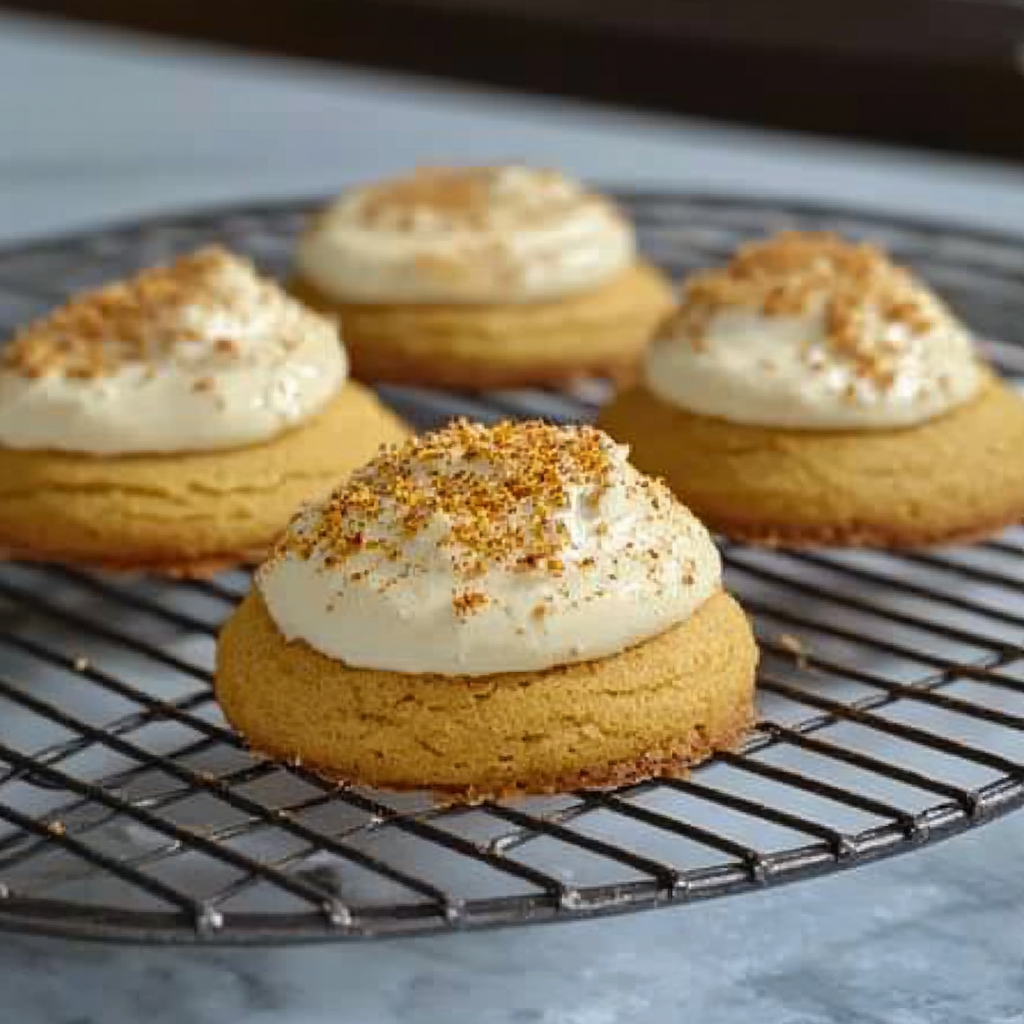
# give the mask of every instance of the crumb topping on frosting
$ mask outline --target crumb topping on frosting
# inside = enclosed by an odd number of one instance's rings
[[[315,219],[299,243],[298,260],[301,273],[326,294],[341,300],[395,302],[518,302],[552,297],[594,287],[629,265],[636,256],[632,227],[611,201],[558,171],[508,165],[480,167],[425,167],[407,175],[349,191]]]
[[[261,277],[251,262],[214,245],[79,296],[22,329],[0,353],[0,445],[29,449],[56,449],[105,455],[138,452],[179,452],[228,448],[269,439],[316,414],[339,391],[347,375],[347,362],[335,322],[302,306],[271,279]]]
[[[355,664],[376,664],[396,671],[507,672],[608,654],[687,617],[720,583],[719,560],[705,529],[662,483],[643,476],[628,463],[626,449],[595,428],[557,426],[537,421],[486,426],[464,421],[385,450],[323,502],[300,512],[256,578],[273,616],[287,636],[300,636],[324,652]],[[408,634],[402,652],[394,648],[404,629]],[[318,594],[308,602],[298,595]]]
[[[400,231],[435,230],[442,226],[451,229],[483,229],[556,223],[567,213],[590,207],[620,216],[608,199],[583,190],[580,185],[555,170],[498,166],[481,167],[422,167],[406,176],[391,179],[369,187],[357,196],[354,204],[357,215],[369,226],[385,226]]]
[[[595,512],[606,489],[621,478],[625,461],[622,448],[596,427],[562,427],[536,421],[485,426],[462,419],[445,429],[410,439],[403,446],[387,448],[326,500],[312,528],[287,534],[278,545],[278,554],[290,552],[304,558],[323,553],[330,568],[368,550],[395,561],[408,553],[411,541],[428,536],[434,549],[445,551],[458,578],[472,581],[489,568],[502,567],[520,571],[539,570],[561,577],[566,567],[564,556],[574,541],[565,513],[572,508],[574,491],[586,491],[586,502]],[[663,483],[636,474],[629,484],[631,496],[648,504],[652,515],[669,509],[674,501]],[[461,590],[454,599],[456,609],[467,614],[486,603],[486,595]],[[633,550],[634,557],[656,563],[657,550]],[[594,566],[594,557],[579,560],[581,569]]]
[[[703,344],[703,335],[712,316],[720,311],[741,308],[755,309],[767,317],[799,317],[823,303],[826,338],[833,352],[853,364],[858,374],[884,388],[892,386],[898,354],[918,336],[926,335],[950,315],[934,295],[907,270],[894,264],[882,250],[873,244],[849,242],[832,233],[783,231],[772,238],[743,245],[726,266],[694,274],[685,284],[682,303],[676,322],[697,349]],[[902,331],[883,330],[882,325],[898,326]]]
[[[696,274],[685,283],[680,309],[648,351],[645,369],[646,384],[658,396],[689,411],[755,426],[803,429],[884,429],[912,426],[937,416],[974,396],[982,380],[970,333],[927,286],[872,244],[848,242],[833,234],[784,232],[772,238],[743,246],[726,266]]]
[[[33,378],[55,373],[79,380],[111,375],[128,363],[154,362],[179,354],[186,355],[194,344],[210,345],[209,331],[214,314],[241,317],[283,310],[294,303],[272,281],[261,279],[252,263],[218,246],[210,246],[180,257],[169,265],[147,269],[133,277],[79,295],[55,311],[23,328],[2,352],[0,366]],[[237,339],[228,335],[212,339],[212,348],[225,362],[239,358],[242,347]],[[296,348],[301,340],[300,329],[292,329],[280,339],[283,348]],[[198,309],[203,314],[189,316]]]

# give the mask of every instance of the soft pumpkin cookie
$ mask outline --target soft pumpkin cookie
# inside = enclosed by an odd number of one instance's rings
[[[299,501],[327,493],[340,473],[360,465],[382,445],[404,439],[407,430],[365,387],[346,381],[346,361],[335,326],[257,276],[250,264],[213,248],[81,297],[23,331],[3,353],[0,369],[0,546],[9,556],[183,572],[203,571],[264,552],[283,529]]]
[[[341,317],[355,375],[368,380],[476,388],[547,384],[589,376],[632,377],[654,328],[674,308],[671,287],[659,271],[637,260],[633,228],[612,204],[559,173],[519,167],[421,170],[407,177],[348,192],[312,222],[299,242],[293,291],[314,307]]]
[[[749,622],[722,587],[720,559],[705,529],[666,489],[629,466],[624,450],[594,428],[561,428],[532,423],[483,428],[462,423],[379,456],[324,502],[297,517],[256,579],[256,587],[225,627],[218,645],[215,692],[227,717],[255,749],[351,783],[439,791],[459,799],[626,783],[654,775],[676,773],[739,740],[752,721],[756,649]]]
[[[294,293],[315,308],[341,315],[354,374],[362,379],[481,390],[560,382],[589,377],[608,377],[624,382],[634,379],[641,354],[657,323],[671,308],[671,295],[660,272],[641,262],[584,295],[522,304],[465,305],[439,304],[375,305],[367,304],[337,305],[305,281],[293,282]]]
[[[621,395],[602,417],[602,425],[613,435],[630,440],[632,457],[639,468],[664,476],[697,514],[717,530],[739,540],[792,546],[842,544],[884,547],[909,547],[966,541],[985,536],[1024,518],[1024,403],[1016,393],[992,379],[972,401],[918,427],[880,432],[771,430],[688,413],[639,388]]]
[[[249,596],[221,636],[217,696],[229,720],[258,750],[280,760],[295,761],[336,778],[384,788],[430,789],[479,796],[628,784],[655,775],[674,774],[739,741],[752,722],[750,682],[756,655],[748,621],[732,597],[718,592],[685,623],[615,656],[533,672],[505,673],[482,677],[408,674],[353,668],[321,654],[302,642],[286,643],[257,593]]]
[[[649,350],[643,385],[620,394],[601,414],[601,424],[629,446],[640,469],[665,476],[679,495],[713,528],[737,539],[773,544],[908,547],[949,543],[982,537],[1024,518],[1024,400],[981,365],[968,331],[928,289],[870,245],[851,245],[831,236],[786,234],[745,248],[726,268],[695,276],[686,287],[680,313]]]
[[[263,443],[230,450],[182,454],[91,457],[73,453],[0,449],[0,545],[16,557],[31,560],[93,562],[114,568],[196,572],[261,557],[302,501],[327,493],[339,476],[360,466],[384,444],[404,440],[409,431],[366,387],[349,381],[328,407],[306,424]]]

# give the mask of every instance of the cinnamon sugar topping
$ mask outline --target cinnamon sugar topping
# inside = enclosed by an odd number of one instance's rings
[[[327,296],[343,301],[385,303],[528,302],[559,297],[596,287],[631,265],[635,257],[635,238],[630,224],[609,200],[588,190],[582,183],[557,172],[515,165],[474,167],[426,167],[397,178],[347,192],[313,222],[300,241],[297,258],[300,273]]]
[[[486,606],[489,602],[489,598],[486,593],[479,591],[462,591],[453,598],[453,607],[457,615],[466,616],[478,609]]]
[[[930,333],[948,313],[939,301],[906,270],[895,265],[879,247],[866,243],[852,243],[830,233],[784,231],[770,239],[744,245],[726,266],[699,273],[688,279],[676,323],[699,349],[710,318],[718,313],[739,308],[754,309],[769,317],[799,317],[822,307],[826,338],[833,352],[853,364],[858,374],[884,389],[893,385],[895,360],[909,339]]]
[[[199,343],[210,343],[200,323],[189,323],[189,310],[207,305],[228,316],[247,313],[256,301],[274,306],[281,304],[280,291],[269,281],[259,281],[257,295],[249,288],[239,288],[239,275],[258,281],[252,264],[214,245],[181,257],[171,264],[146,270],[133,277],[80,295],[48,315],[24,328],[2,352],[0,366],[33,378],[59,373],[71,378],[88,379],[113,374],[125,364],[154,362]],[[213,350],[225,360],[237,359],[241,347],[236,339],[223,336],[212,343]]]
[[[627,462],[627,450],[595,428],[554,426],[537,421],[484,426],[463,421],[383,452],[325,500],[300,512],[256,580],[276,625],[287,638],[299,637],[321,652],[354,665],[374,665],[388,670],[473,675],[543,668],[611,654],[681,622],[720,586],[720,560],[706,531],[662,484],[645,477]]]
[[[371,223],[383,217],[425,209],[443,212],[454,218],[475,221],[486,217],[489,205],[491,185],[495,176],[494,168],[419,168],[410,175],[385,181],[369,190],[363,206],[364,217]]]
[[[770,239],[744,246],[726,266],[695,275],[686,283],[680,312],[647,351],[644,368],[645,385],[660,399],[692,413],[756,427],[804,430],[883,430],[915,426],[941,415],[975,396],[984,378],[971,333],[929,288],[871,244],[847,242],[832,234],[784,232]]]
[[[608,201],[595,195],[584,195],[557,171],[496,166],[478,167],[421,167],[408,175],[386,181],[366,189],[359,204],[360,215],[366,224],[411,231],[423,228],[484,229],[514,224],[525,226],[559,218],[583,205],[609,206]]]
[[[98,455],[219,450],[265,441],[317,414],[338,393],[347,375],[347,361],[336,323],[304,307],[271,280],[261,277],[252,263],[214,246],[81,295],[21,330],[0,354],[0,445],[19,449],[75,451]]]
[[[591,427],[563,428],[537,421],[489,427],[460,420],[447,429],[412,439],[401,447],[386,450],[329,498],[312,530],[288,534],[279,547],[279,554],[289,551],[307,559],[316,550],[336,561],[370,549],[397,559],[415,537],[429,534],[437,548],[450,550],[454,569],[461,578],[474,578],[487,567],[502,566],[524,571],[542,570],[557,576],[565,569],[561,554],[572,541],[560,516],[570,505],[570,490],[583,487],[601,490],[612,480],[614,443],[601,432]],[[389,539],[374,536],[381,517],[398,519],[400,530]],[[485,602],[460,592],[456,606],[465,613]],[[641,486],[655,490],[663,485],[644,479]]]

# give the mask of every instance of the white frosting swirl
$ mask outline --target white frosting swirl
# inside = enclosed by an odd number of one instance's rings
[[[536,423],[482,427],[462,423],[377,458],[326,501],[298,515],[274,555],[256,578],[273,621],[288,640],[300,639],[327,656],[355,667],[419,674],[480,675],[535,670],[612,655],[684,621],[722,585],[720,559],[706,528],[659,483],[644,477],[627,463],[627,450],[592,428],[559,428]]]
[[[597,287],[631,265],[635,258],[634,230],[609,201],[586,191],[581,184],[556,172],[516,166],[488,168],[422,169],[407,177],[347,192],[315,220],[298,243],[297,266],[300,276],[332,300],[359,303],[524,303],[553,299]]]
[[[263,442],[313,417],[338,393],[347,376],[347,361],[335,323],[303,307],[272,282],[261,278],[250,263],[218,249],[206,249],[131,279],[82,296],[24,330],[3,353],[0,362],[0,445],[18,449],[71,451],[106,456],[139,453],[175,453],[223,449]]]
[[[912,426],[930,420],[973,398],[983,378],[970,334],[933,293],[870,247],[849,245],[829,236],[786,235],[745,249],[727,269],[696,276],[684,292],[681,312],[647,351],[645,385],[661,399],[688,411],[741,424],[794,429],[890,429]]]

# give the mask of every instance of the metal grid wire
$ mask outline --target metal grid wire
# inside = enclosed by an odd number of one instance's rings
[[[721,755],[690,777],[503,805],[445,809],[419,797],[333,787],[305,771],[252,756],[225,726],[212,699],[210,677],[215,631],[249,584],[242,571],[204,582],[168,582],[18,565],[0,567],[0,927],[83,937],[165,941],[253,942],[365,937],[585,917],[718,896],[854,866],[954,834],[1024,803],[1024,528],[979,546],[920,554],[772,552],[726,544],[728,582],[754,617],[764,652],[760,683],[762,722],[742,751]],[[1005,372],[1024,377],[1024,247],[1019,240],[781,204],[649,194],[622,196],[637,219],[647,253],[676,273],[723,258],[742,238],[785,227],[826,226],[880,240],[936,284],[983,336],[1001,339],[991,352]],[[283,273],[306,203],[178,217],[0,253],[0,327],[3,333],[66,295],[215,238]],[[428,426],[460,413],[488,420],[520,414],[572,420],[591,418],[605,391],[593,384],[571,395],[535,391],[470,395],[387,388],[384,396],[417,425]]]

